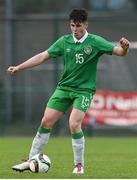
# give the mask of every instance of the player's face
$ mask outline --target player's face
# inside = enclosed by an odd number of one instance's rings
[[[85,34],[88,24],[87,26],[87,22],[75,22],[71,20],[70,23],[70,27],[72,32],[76,39],[79,39],[77,40],[81,39],[81,37]]]

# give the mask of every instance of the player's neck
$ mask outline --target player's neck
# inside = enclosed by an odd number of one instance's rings
[[[74,33],[73,36],[75,43],[77,42],[81,42],[81,43],[87,38],[88,34],[88,33],[89,32],[85,31],[80,38],[75,37]]]

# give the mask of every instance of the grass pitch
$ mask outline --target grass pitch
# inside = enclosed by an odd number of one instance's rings
[[[25,158],[28,154],[32,140],[32,138],[0,138],[0,179],[76,179],[74,178],[81,179],[103,179],[101,178],[108,179],[137,179],[137,138],[100,138],[90,137],[86,138],[85,157],[85,173],[80,175],[72,174],[73,166],[73,157],[71,145],[71,138],[55,138],[51,137],[48,145],[43,152],[49,156],[51,160],[52,164],[51,168],[48,173],[43,174],[41,173],[33,173],[29,171],[26,171],[22,173],[16,172],[11,169],[12,165],[19,163],[21,159]]]

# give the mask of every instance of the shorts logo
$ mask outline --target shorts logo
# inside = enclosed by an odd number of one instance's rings
[[[81,106],[82,108],[86,108],[89,107],[90,103],[90,100],[86,97],[84,95],[82,101]]]
[[[90,46],[88,46],[84,48],[84,52],[88,55],[91,54],[92,50],[92,47]]]

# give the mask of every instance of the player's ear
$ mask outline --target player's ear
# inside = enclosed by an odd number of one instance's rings
[[[86,20],[85,25],[86,30],[88,27],[88,22]]]

